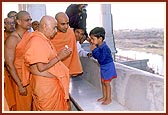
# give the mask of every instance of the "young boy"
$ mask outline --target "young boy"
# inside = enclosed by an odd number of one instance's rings
[[[91,44],[90,48],[92,51],[92,55],[96,60],[97,58],[98,62],[100,65],[101,80],[102,88],[103,97],[102,97],[97,100],[98,102],[102,102],[103,105],[107,105],[111,103],[111,87],[110,82],[112,79],[117,77],[117,76],[114,63],[113,60],[110,49],[109,48],[104,40],[105,38],[105,31],[103,27],[97,27],[91,30],[89,35],[91,39]]]

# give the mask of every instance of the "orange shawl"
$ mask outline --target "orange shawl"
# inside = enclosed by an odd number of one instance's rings
[[[14,109],[12,107],[14,106],[16,102],[15,101],[14,91],[13,86],[11,82],[12,82],[11,76],[10,76],[9,72],[8,72],[6,67],[4,67],[4,78],[5,76],[4,81],[4,85],[5,83],[4,88],[4,93],[7,103],[9,107],[9,109]]]
[[[9,111],[9,107],[5,96],[4,98],[4,111]]]
[[[82,66],[80,60],[77,49],[76,40],[73,30],[70,28],[69,27],[66,33],[58,32],[57,33],[54,38],[54,39],[51,40],[51,41],[56,49],[58,53],[65,45],[68,45],[72,50],[72,54],[64,60],[61,61],[68,67],[70,72],[69,71],[70,75],[75,75],[79,74],[83,72]]]

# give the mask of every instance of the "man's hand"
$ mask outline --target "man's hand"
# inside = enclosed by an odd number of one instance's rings
[[[17,87],[19,88],[19,91],[20,95],[25,96],[27,96],[27,91],[26,87],[21,86]]]
[[[57,58],[58,56],[59,60],[63,60],[64,59],[70,55],[72,51],[72,49],[67,47],[65,47],[58,53]]]

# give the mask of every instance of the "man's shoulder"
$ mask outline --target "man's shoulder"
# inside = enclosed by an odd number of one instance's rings
[[[12,33],[12,34],[8,36],[8,37],[5,41],[5,46],[8,48],[14,48],[19,44],[20,40],[20,38],[14,33]]]
[[[10,34],[7,39],[6,42],[18,43],[20,40],[20,39],[16,32],[14,32]]]
[[[69,27],[67,31],[67,32],[74,33],[74,32],[73,28]]]

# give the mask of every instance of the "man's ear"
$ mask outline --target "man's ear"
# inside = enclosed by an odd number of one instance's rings
[[[16,23],[20,25],[21,24],[21,20],[16,20]]]
[[[48,29],[46,24],[43,24],[43,29],[46,31]]]

